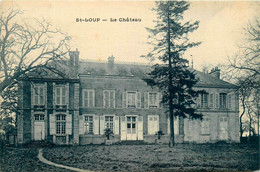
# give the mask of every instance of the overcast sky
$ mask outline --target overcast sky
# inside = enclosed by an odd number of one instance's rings
[[[146,44],[148,35],[144,27],[151,27],[156,16],[154,12],[150,10],[155,4],[151,1],[140,2],[134,1],[135,2],[103,1],[99,2],[91,1],[25,1],[1,1],[1,9],[12,7],[24,10],[23,18],[20,20],[25,20],[35,17],[37,18],[44,17],[57,27],[68,33],[72,38],[71,45],[73,49],[79,48],[81,59],[90,59],[106,61],[108,56],[113,54],[116,61],[137,62],[147,62],[147,60],[139,57],[148,53],[150,47]],[[243,27],[256,16],[260,17],[260,2],[255,1],[251,2],[246,1],[240,2],[231,1],[227,2],[216,1],[212,2],[192,1],[190,8],[185,14],[186,20],[200,20],[200,28],[190,36],[191,40],[196,41],[201,41],[202,43],[199,47],[193,48],[185,53],[185,57],[190,60],[192,55],[194,62],[194,68],[201,69],[201,65],[216,65],[219,63],[227,63],[227,57],[233,55],[237,50],[237,46],[243,42]],[[109,22],[110,18],[140,18],[142,22]],[[108,19],[108,21],[92,22],[76,22],[76,18],[93,18]]]

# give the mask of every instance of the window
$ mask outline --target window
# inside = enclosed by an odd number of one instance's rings
[[[40,121],[44,120],[44,114],[35,114],[34,117],[35,122],[36,121]]]
[[[105,116],[105,128],[110,128],[114,133],[114,116]]]
[[[149,108],[157,108],[158,106],[158,94],[156,93],[149,93]]]
[[[58,115],[56,115],[56,134],[65,134],[66,132],[66,115],[60,114]]]
[[[93,134],[93,116],[87,116],[86,114],[85,118],[84,129],[84,133],[87,134]]]
[[[208,94],[207,93],[203,93],[202,95],[201,93],[201,108],[208,108]]]
[[[213,94],[209,94],[209,107],[212,108],[213,108]]]
[[[136,129],[136,123],[137,125],[136,120],[136,116],[127,116],[127,134],[136,134],[137,130]]]
[[[44,86],[35,85],[33,89],[34,89],[34,104],[37,105],[42,105],[46,104],[44,102]]]
[[[157,115],[148,115],[148,134],[150,135],[152,135],[157,134],[155,133],[159,131],[159,116]]]
[[[136,92],[127,92],[127,103],[128,107],[136,107]]]
[[[201,123],[201,134],[210,134],[210,118],[206,117],[204,117],[202,122]]]
[[[226,101],[227,95],[226,93],[220,93],[219,99],[220,107],[221,108],[223,109],[228,107],[226,107],[227,99]]]
[[[83,90],[83,106],[86,107],[94,107],[95,92],[94,90]]]
[[[65,91],[65,87],[63,86],[57,86],[56,89],[56,104],[59,105],[65,105],[66,104],[65,101],[66,94]]]
[[[113,90],[104,90],[103,93],[103,103],[104,101],[103,106],[105,108],[115,108],[115,91]]]

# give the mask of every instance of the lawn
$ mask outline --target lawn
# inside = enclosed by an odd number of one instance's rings
[[[20,172],[22,171],[27,172],[38,171],[49,172],[49,171],[53,172],[64,171],[69,171],[54,167],[44,164],[38,160],[37,156],[38,152],[38,149],[34,148],[18,148],[6,147],[4,152],[0,154],[0,171],[3,172]]]
[[[43,156],[47,159],[54,162],[65,165],[95,171],[195,171],[251,171],[259,169],[259,152],[258,148],[246,145],[234,144],[181,144],[171,148],[166,145],[120,145],[102,146],[95,145],[72,147],[63,147],[43,148]]]

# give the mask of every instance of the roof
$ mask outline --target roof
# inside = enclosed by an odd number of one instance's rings
[[[151,71],[152,64],[137,63],[119,62],[111,63],[94,61],[92,60],[85,60],[79,62],[79,75],[101,76],[115,75],[120,76],[134,76],[142,78],[143,77],[149,72]],[[198,87],[203,87],[222,88],[236,88],[236,86],[227,82],[210,75],[211,74],[201,72],[197,70],[193,69],[190,69],[195,72],[196,76],[199,80],[199,82],[195,85]]]

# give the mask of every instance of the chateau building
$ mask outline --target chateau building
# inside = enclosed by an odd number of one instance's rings
[[[151,70],[151,66],[142,64],[120,63],[115,63],[113,56],[109,57],[107,62],[103,62],[83,61],[79,60],[79,51],[72,51],[70,54],[70,68],[63,72],[68,73],[70,77],[64,77],[44,71],[39,71],[20,79],[19,100],[19,113],[17,114],[18,132],[18,143],[22,144],[36,140],[47,140],[57,144],[70,144],[74,145],[97,144],[101,144],[105,142],[104,129],[109,127],[113,132],[112,142],[116,142],[128,140],[139,140],[150,143],[159,142],[168,143],[170,130],[169,121],[164,105],[161,104],[162,95],[159,89],[148,86],[142,79],[145,74]],[[208,74],[196,71],[196,77],[200,78],[195,88],[207,91],[197,98],[197,111],[203,113],[203,120],[196,120],[176,118],[174,123],[176,143],[195,142],[199,143],[220,141],[239,142],[239,104],[235,86],[220,79],[220,70],[215,68]],[[164,135],[159,139],[156,133],[161,130]]]

